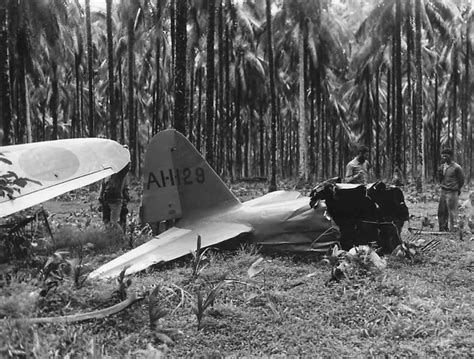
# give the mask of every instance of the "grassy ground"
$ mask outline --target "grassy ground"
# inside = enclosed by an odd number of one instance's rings
[[[29,262],[2,276],[0,299],[0,317],[4,317],[0,329],[0,356],[51,357],[159,357],[164,354],[175,356],[275,356],[300,355],[365,357],[371,355],[461,357],[470,357],[474,351],[473,279],[474,257],[473,242],[466,234],[461,241],[457,234],[442,235],[440,246],[428,255],[409,259],[388,256],[388,267],[381,273],[354,274],[351,278],[326,284],[331,275],[331,267],[316,258],[299,258],[292,256],[262,256],[254,246],[244,245],[236,251],[213,250],[206,253],[206,260],[198,266],[198,275],[193,275],[196,263],[191,256],[131,277],[131,283],[114,281],[96,282],[86,280],[79,288],[68,275],[42,297],[37,292],[45,286],[37,271],[48,258],[37,255]],[[95,268],[126,250],[127,244],[99,227],[99,216],[89,206],[95,194],[84,193],[78,196],[48,203],[46,207],[59,213],[53,219],[57,242],[102,242],[104,248],[88,246],[69,248],[68,258],[83,256],[84,270]],[[136,292],[145,298],[118,314],[103,319],[73,324],[30,324],[14,318],[65,315],[89,311],[113,305],[122,299],[125,291],[128,296]],[[434,195],[422,198],[407,195],[411,212],[414,216],[409,226],[420,227],[420,216],[428,214],[432,222],[436,221]],[[264,193],[262,185],[236,184],[232,189],[241,198],[248,199]],[[214,296],[213,306],[199,310],[199,297],[203,306],[209,294]],[[139,241],[143,241],[147,235],[135,233]],[[202,314],[198,329],[197,313]]]

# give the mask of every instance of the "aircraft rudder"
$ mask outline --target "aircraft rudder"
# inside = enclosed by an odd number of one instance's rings
[[[201,210],[206,210],[216,207],[240,203],[203,157],[185,136],[175,130],[166,130],[155,135],[149,145],[145,156],[143,201],[145,218],[155,217],[160,220],[187,217]]]

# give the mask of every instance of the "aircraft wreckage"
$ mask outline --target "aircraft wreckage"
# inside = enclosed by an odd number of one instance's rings
[[[351,194],[357,200],[359,195],[366,191],[365,186],[358,186],[328,183],[314,189],[311,198],[294,191],[277,191],[243,203],[238,200],[195,148],[183,135],[174,130],[166,130],[155,135],[148,146],[144,161],[143,192],[141,211],[142,221],[150,223],[173,219],[177,221],[174,226],[146,243],[124,254],[90,273],[89,278],[117,277],[124,268],[127,275],[141,271],[155,264],[166,262],[187,255],[196,248],[197,236],[201,237],[201,248],[213,246],[242,235],[265,250],[289,252],[326,252],[333,246],[340,243],[340,229],[329,214],[326,200],[334,208],[352,245],[355,241],[351,236],[359,230],[361,204],[350,200]],[[387,188],[377,183],[370,191],[379,204],[370,198],[370,215],[368,225],[374,221],[388,221],[387,215],[394,215],[387,208],[404,206],[403,195],[399,188]],[[403,222],[405,214],[396,214]],[[352,212],[354,219],[349,218]]]
[[[154,136],[145,153],[141,215],[143,222],[151,223],[175,219],[175,225],[142,245],[101,266],[89,274],[89,278],[102,278],[117,277],[124,268],[127,275],[141,271],[153,265],[173,260],[186,255],[196,249],[197,236],[201,236],[201,248],[212,246],[233,239],[246,240],[256,244],[264,250],[284,252],[323,253],[338,243],[347,248],[374,240],[391,249],[400,242],[399,233],[404,221],[409,218],[401,189],[379,183],[367,187],[341,184],[328,181],[316,186],[309,198],[295,191],[277,191],[243,203],[238,200],[201,155],[183,135],[174,130],[165,130]],[[5,146],[0,148],[0,218],[43,202],[69,191],[85,186],[118,172],[130,162],[130,155],[128,150],[116,142],[104,139],[91,138],[48,141],[21,145]]]

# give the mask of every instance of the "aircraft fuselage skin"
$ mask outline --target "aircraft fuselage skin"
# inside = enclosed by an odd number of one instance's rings
[[[309,204],[310,198],[295,192],[278,191],[253,200],[229,207],[224,206],[214,209],[203,215],[202,212],[199,219],[200,223],[212,222],[235,223],[245,224],[253,228],[252,235],[254,241],[260,244],[279,245],[298,242],[294,237],[299,237],[299,242],[306,243],[313,241],[326,229],[334,225],[332,219],[328,216],[324,202],[312,209]],[[198,219],[192,217],[178,221],[176,225],[184,227]]]

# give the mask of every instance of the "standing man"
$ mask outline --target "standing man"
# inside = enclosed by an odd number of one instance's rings
[[[124,233],[126,229],[126,217],[128,212],[127,205],[130,200],[127,175],[131,164],[127,164],[123,169],[118,172],[103,180],[99,195],[99,200],[104,224],[113,228],[121,228]]]
[[[346,167],[345,180],[346,183],[359,184],[367,184],[370,178],[369,173],[371,166],[367,159],[369,151],[367,147],[362,145],[358,148],[357,155],[354,159],[349,162]]]
[[[442,150],[441,157],[442,164],[438,169],[438,174],[441,185],[441,192],[439,202],[438,211],[439,231],[448,231],[448,219],[449,221],[449,230],[454,231],[458,223],[458,202],[461,189],[464,184],[464,173],[460,165],[453,161],[453,152],[450,148]]]

